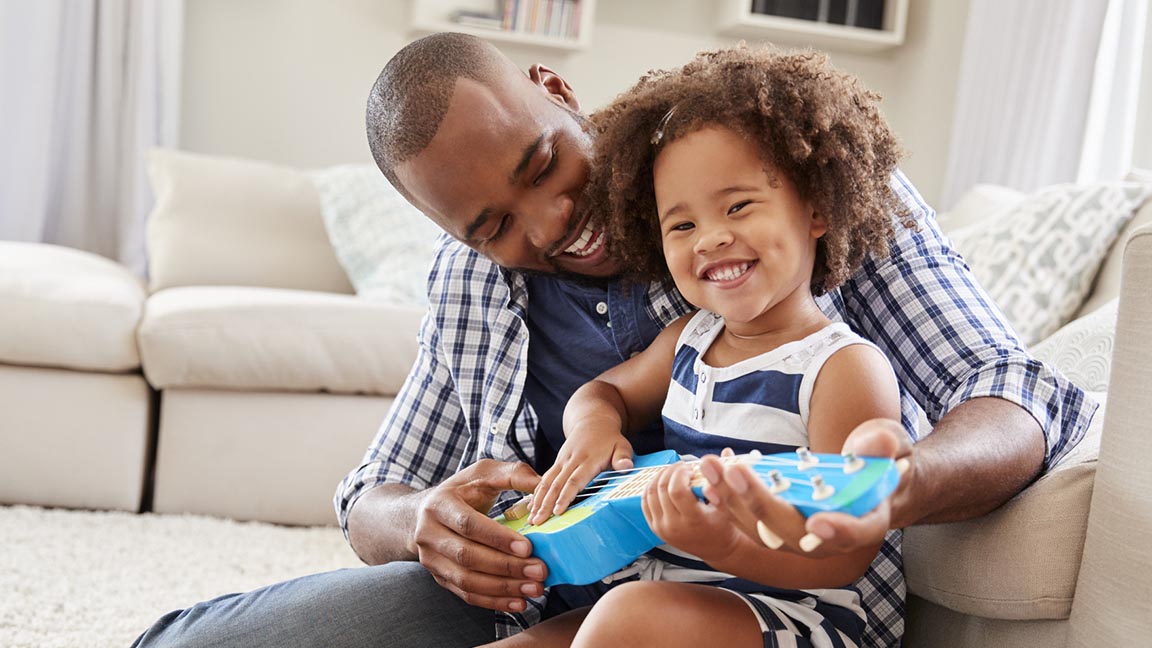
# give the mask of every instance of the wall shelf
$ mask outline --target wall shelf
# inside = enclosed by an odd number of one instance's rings
[[[847,51],[877,51],[898,46],[904,42],[908,0],[886,0],[884,12],[883,29],[875,29],[754,13],[752,9],[753,0],[725,0],[718,4],[717,19],[717,32],[723,35],[754,40],[765,40],[783,45],[798,46],[811,46],[819,49]]]
[[[412,0],[410,27],[412,32],[422,34],[450,31],[468,33],[493,42],[518,44],[567,51],[583,50],[589,45],[597,0],[510,0],[506,3],[489,0]],[[570,15],[574,21],[575,36],[553,35],[523,30],[500,29],[470,25],[453,20],[454,13],[461,10],[482,12],[491,11],[497,6],[515,8],[518,3],[526,3],[524,7],[534,7],[542,16],[551,9],[559,12],[566,4],[575,8]]]

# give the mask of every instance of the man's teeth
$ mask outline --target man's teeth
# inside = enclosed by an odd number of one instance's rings
[[[750,268],[750,263],[744,262],[739,264],[726,266],[713,269],[707,272],[707,278],[714,281],[727,281],[735,279],[743,275]]]
[[[585,257],[590,255],[598,250],[602,246],[604,237],[602,233],[595,232],[587,226],[577,240],[563,252],[580,257]]]

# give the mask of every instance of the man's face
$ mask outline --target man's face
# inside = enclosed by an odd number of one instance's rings
[[[575,100],[549,91],[534,72],[532,80],[517,71],[487,85],[460,78],[447,112],[435,136],[425,150],[395,170],[417,208],[453,236],[504,267],[551,273],[566,273],[589,277],[609,277],[618,274],[617,263],[607,256],[602,233],[589,227],[589,215],[583,208],[583,192],[588,179],[592,143],[575,111]]]

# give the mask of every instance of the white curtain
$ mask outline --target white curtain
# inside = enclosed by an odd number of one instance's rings
[[[89,250],[121,262],[141,275],[145,274],[144,222],[153,201],[144,168],[147,149],[177,144],[183,0],[0,0],[0,239],[46,242]]]
[[[1029,191],[1053,183],[1121,177],[1130,163],[1139,65],[1144,36],[1143,19],[1147,0],[971,0],[958,87],[950,150],[940,208],[947,209],[969,187],[982,181]]]

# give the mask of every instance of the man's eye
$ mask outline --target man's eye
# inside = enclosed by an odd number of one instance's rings
[[[557,148],[554,145],[550,153],[550,158],[546,166],[537,176],[533,181],[533,186],[539,186],[551,173],[554,169],[557,162],[558,156]]]
[[[510,214],[504,214],[501,218],[500,222],[496,230],[482,242],[487,245],[496,242],[506,231],[510,223]]]
[[[727,213],[730,215],[738,212],[742,210],[745,206],[749,205],[752,201],[742,201],[735,204],[730,207]]]

